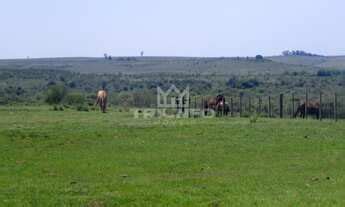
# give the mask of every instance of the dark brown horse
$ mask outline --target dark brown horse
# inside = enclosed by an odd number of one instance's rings
[[[208,99],[204,103],[205,115],[207,115],[208,110],[214,110],[218,116],[219,115],[224,114],[226,106],[225,97],[222,95],[218,95],[217,97]]]
[[[294,117],[297,117],[298,115],[302,118],[305,118],[306,116],[306,112],[307,110],[307,115],[316,115],[317,118],[319,118],[320,114],[320,103],[316,101],[309,101],[306,107],[306,103],[304,102],[301,103],[297,109],[297,110],[294,115]]]
[[[101,110],[104,114],[106,112],[107,100],[107,92],[104,90],[100,90],[100,92],[99,90],[97,94],[96,107],[99,104]]]
[[[225,102],[223,103],[218,104],[217,108],[216,109],[217,115],[220,116],[228,116],[230,112],[230,107],[228,103]]]

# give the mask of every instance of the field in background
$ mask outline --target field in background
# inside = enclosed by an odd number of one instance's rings
[[[106,60],[103,58],[88,58],[84,57],[76,58],[52,58],[28,59],[0,60],[0,69],[38,69],[61,70],[67,70],[82,73],[118,73],[131,74],[154,73],[193,73],[210,74],[214,73],[221,74],[233,74],[264,73],[279,74],[285,72],[301,72],[299,71],[315,72],[321,68],[345,70],[345,56],[275,56],[268,57],[263,61],[258,61],[254,58],[226,57],[213,58],[207,57],[203,58],[191,57],[115,57],[111,60]]]
[[[176,73],[225,74],[269,73],[273,74],[277,74],[289,71],[290,72],[298,72],[303,71],[316,72],[317,68],[307,65],[295,65],[272,61],[268,59],[258,61],[253,58],[226,58],[222,57],[218,58],[204,58],[182,57],[115,57],[111,60],[106,60],[102,58],[55,58],[39,59],[5,60],[0,60],[0,69],[34,69],[65,70],[82,73],[99,73],[97,74],[108,73],[138,74],[147,73]]]
[[[327,68],[337,69],[344,70],[345,68],[345,56],[276,56],[267,58],[275,62],[286,63],[284,64],[300,65],[316,67]]]
[[[345,132],[344,122],[265,119],[260,118],[256,120],[235,118],[199,119],[186,119],[182,120],[170,119],[133,119],[132,113],[112,111],[106,114],[95,112],[78,112],[70,110],[60,112],[52,111],[48,108],[0,107],[0,206],[69,206],[73,205],[92,206],[148,206],[153,203],[163,206],[344,206],[345,186],[345,141],[343,136]]]

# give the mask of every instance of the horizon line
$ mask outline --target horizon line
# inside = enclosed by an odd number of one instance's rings
[[[160,55],[154,56],[141,56],[135,55],[131,56],[127,56],[123,55],[125,56],[110,56],[113,58],[129,57],[140,58],[255,58],[255,56],[158,56]],[[0,61],[22,60],[30,60],[51,59],[79,59],[77,58],[84,59],[104,59],[104,57],[100,56],[65,56],[45,57],[32,57],[28,56],[27,58],[0,58]],[[309,56],[298,56],[292,55],[288,57],[344,57],[345,55],[329,55]],[[270,55],[266,56],[262,56],[267,58],[276,57],[285,57],[282,55]]]

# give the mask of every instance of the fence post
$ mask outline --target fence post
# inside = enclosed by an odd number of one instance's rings
[[[322,121],[322,91],[320,91],[319,102],[320,106],[319,104],[319,120]]]
[[[305,103],[305,117],[303,118],[308,119],[308,104],[309,106],[308,100],[309,102],[308,97],[308,89],[306,89],[306,95],[305,100],[306,98]]]
[[[269,96],[268,99],[269,99],[268,102],[268,106],[269,118],[273,117],[272,116],[272,112],[271,101],[271,96]]]
[[[234,115],[233,101],[233,99],[231,96],[230,103],[231,117],[235,116]]]
[[[258,113],[261,114],[262,110],[262,100],[260,96],[259,99],[259,108]]]
[[[242,105],[243,99],[242,101],[243,96],[244,95],[240,94],[240,101],[239,105],[240,109],[239,112],[240,110],[240,117],[242,117]]]
[[[282,120],[283,116],[283,94],[280,94],[280,117]]]
[[[222,118],[224,116],[225,112],[225,103],[226,105],[225,101],[222,106]]]
[[[251,101],[251,97],[249,94],[248,101],[249,113],[251,116],[252,112],[252,106]]]
[[[334,118],[336,122],[337,120],[337,93],[335,93],[334,96]]]
[[[295,118],[295,106],[294,99],[295,101],[294,93],[292,93],[292,113],[291,117],[294,118]]]
[[[204,97],[202,95],[201,100],[201,110],[204,111]]]
[[[189,97],[188,102],[189,102],[188,105],[188,118],[190,118],[191,112],[190,114],[191,110],[190,111],[191,107],[191,100]]]

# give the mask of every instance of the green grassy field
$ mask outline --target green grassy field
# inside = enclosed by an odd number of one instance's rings
[[[61,112],[51,111],[47,108],[19,108],[1,107],[0,115],[0,206],[193,206],[345,206],[345,186],[345,123],[332,121],[259,119],[254,123],[250,123],[249,119],[232,118],[212,119],[134,119],[131,113],[110,111],[109,113],[65,111]]]

